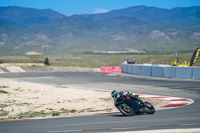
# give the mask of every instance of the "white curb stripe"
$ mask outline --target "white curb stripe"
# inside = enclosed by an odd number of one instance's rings
[[[186,98],[174,97],[162,96],[154,95],[140,94],[136,94],[140,96],[138,97],[142,97],[153,98],[158,99],[169,100],[170,102],[169,104],[162,107],[157,108],[156,110],[161,110],[175,108],[183,106],[192,104],[193,102],[194,104],[194,100]]]

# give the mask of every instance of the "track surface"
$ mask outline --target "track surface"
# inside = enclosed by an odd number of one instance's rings
[[[192,99],[196,102],[191,105],[173,109],[167,110],[158,111],[153,115],[140,115],[129,117],[125,117],[120,114],[92,115],[88,116],[68,117],[50,119],[34,120],[18,121],[14,121],[0,122],[0,132],[5,133],[10,133],[17,132],[21,133],[34,132],[78,132],[82,133],[85,132],[108,132],[131,131],[160,129],[192,128],[200,128],[200,96],[199,98],[200,90],[200,81],[183,80],[167,79],[160,79],[145,77],[130,76],[125,74],[120,74],[120,76],[109,76],[103,75],[99,73],[77,72],[35,72],[33,73],[8,73],[0,74],[0,77],[9,78],[13,78],[19,80],[26,81],[49,84],[85,88],[95,89],[110,90],[110,91],[115,89],[120,90],[127,90],[132,92],[156,95],[169,96],[188,98]]]

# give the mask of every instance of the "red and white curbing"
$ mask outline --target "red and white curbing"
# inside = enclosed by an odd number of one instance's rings
[[[186,98],[172,97],[162,96],[154,95],[140,94],[136,94],[140,96],[138,97],[145,97],[158,99],[169,100],[170,102],[169,104],[156,108],[156,110],[163,110],[168,109],[175,108],[187,105],[189,105],[195,102],[194,101],[194,100]]]

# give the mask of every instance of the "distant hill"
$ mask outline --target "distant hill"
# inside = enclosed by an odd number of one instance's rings
[[[30,25],[34,23],[44,23],[49,22],[66,17],[66,16],[54,11],[50,9],[46,9],[40,10],[32,8],[27,8],[14,6],[10,6],[8,7],[0,7],[0,23],[2,24],[13,23],[25,25]]]
[[[40,10],[38,9],[18,7],[12,6],[14,7],[0,7],[0,54],[23,54],[27,52],[33,51],[41,53],[76,52],[96,51],[103,50],[137,50],[146,51],[152,53],[160,53],[192,51],[200,45],[200,7],[176,8],[170,10],[153,7],[140,6],[111,11],[107,13],[97,14],[74,15],[68,17],[49,9]]]
[[[123,9],[115,10],[111,11],[107,13],[100,14],[84,15],[84,16],[92,19],[96,21],[99,21],[112,18],[119,17],[134,17],[142,21],[158,26],[171,26],[169,27],[175,26],[173,27],[182,26],[200,26],[200,8],[199,6],[195,7],[181,8],[182,7],[176,8],[174,8],[170,10],[153,7],[139,6],[135,6],[137,7],[131,7]]]

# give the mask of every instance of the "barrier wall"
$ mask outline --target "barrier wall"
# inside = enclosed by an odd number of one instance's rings
[[[163,77],[163,68],[161,67],[152,66],[152,76],[155,77]]]
[[[133,71],[132,71],[134,75],[141,75],[141,66],[137,65],[136,65],[133,67],[132,68]]]
[[[192,70],[194,70],[190,67],[177,67],[176,70],[176,78],[185,79],[192,79],[193,77]]]
[[[127,64],[122,64],[122,73],[127,73]]]
[[[172,78],[187,79],[191,79],[200,80],[200,67],[185,67],[167,66],[153,66],[145,65],[127,64],[123,64],[122,67],[122,72],[125,73],[136,75],[148,76],[166,78]]]
[[[129,64],[127,66],[127,73],[132,74],[133,72],[132,66],[133,65]]]
[[[152,70],[151,66],[141,66],[141,75],[144,76],[151,76],[152,74],[151,70],[152,72]]]
[[[197,80],[200,80],[200,68],[196,67],[194,67],[193,70],[193,78]]]
[[[163,77],[166,78],[176,78],[176,67],[163,67]]]

